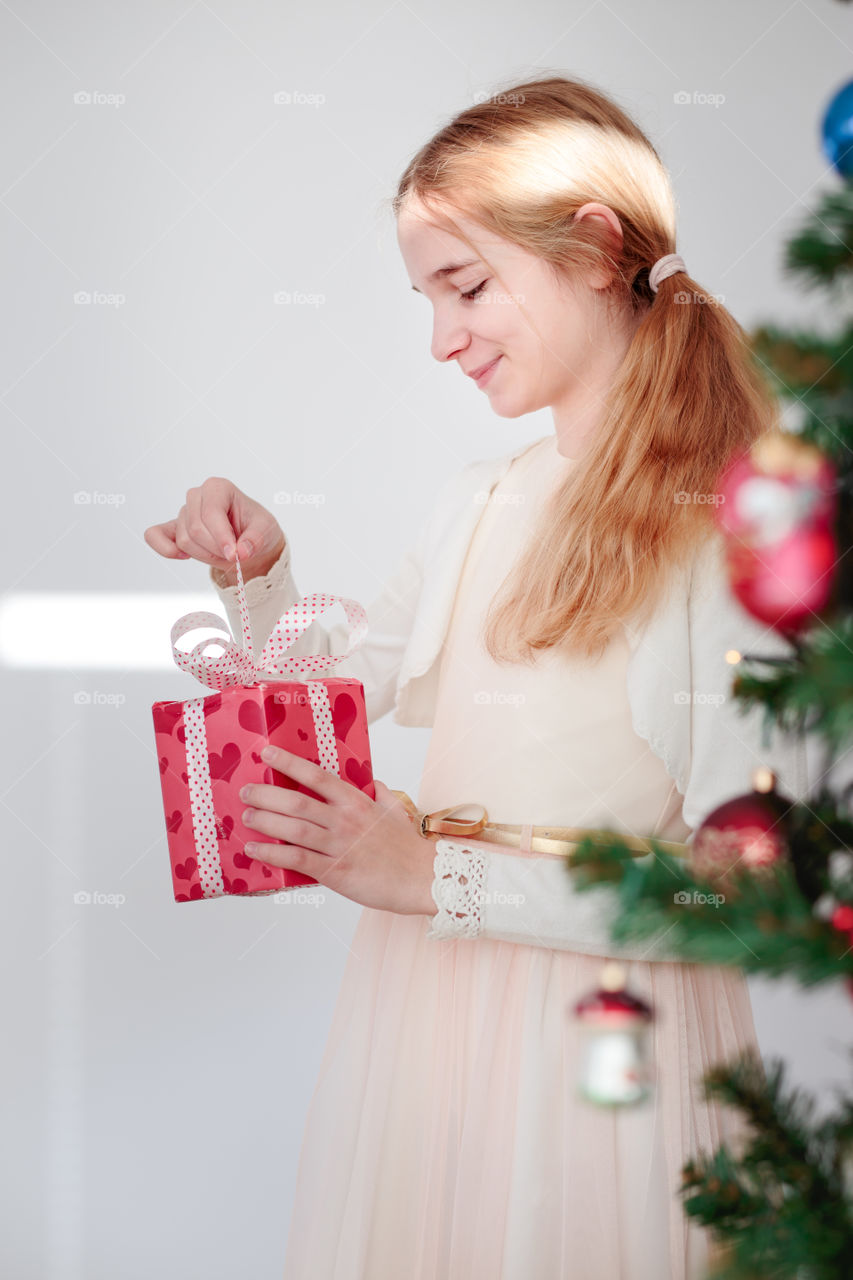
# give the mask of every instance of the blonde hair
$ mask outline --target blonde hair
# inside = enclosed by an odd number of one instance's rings
[[[591,268],[613,272],[605,301],[637,319],[626,355],[606,396],[599,428],[575,466],[543,507],[536,528],[491,605],[485,631],[486,648],[494,660],[533,662],[536,650],[554,647],[599,656],[615,629],[629,616],[639,623],[650,616],[675,564],[682,564],[714,530],[711,499],[725,463],[768,430],[778,429],[778,405],[751,354],[748,337],[729,311],[683,272],[661,281],[655,295],[647,277],[657,259],[676,250],[674,201],[667,171],[647,137],[610,98],[583,81],[552,77],[513,85],[460,112],[417,152],[404,171],[391,204],[395,217],[413,196],[485,260],[451,216],[454,211],[546,261],[556,275],[572,282]],[[572,220],[576,210],[591,200],[609,206],[620,220],[625,240],[616,258],[597,219]]]

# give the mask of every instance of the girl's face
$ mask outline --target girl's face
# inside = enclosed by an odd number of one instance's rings
[[[606,321],[603,299],[595,294],[607,281],[592,279],[576,287],[557,279],[545,261],[454,213],[454,220],[493,266],[491,270],[460,238],[437,226],[424,207],[413,198],[402,208],[397,221],[398,242],[413,288],[429,299],[433,308],[432,355],[439,361],[455,360],[468,376],[492,364],[477,382],[498,415],[513,418],[551,405],[557,418],[574,416],[581,408],[587,412],[625,348],[614,349],[614,335]]]

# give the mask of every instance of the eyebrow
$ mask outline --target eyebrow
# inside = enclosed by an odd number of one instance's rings
[[[480,259],[475,259],[462,262],[446,265],[437,269],[431,273],[429,280],[443,278],[463,269],[475,265]],[[411,288],[415,291],[421,293],[417,286],[412,285]]]

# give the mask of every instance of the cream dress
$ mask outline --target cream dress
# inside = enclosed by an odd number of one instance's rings
[[[306,1123],[285,1266],[284,1280],[699,1280],[707,1274],[710,1241],[705,1231],[686,1219],[678,1193],[681,1167],[690,1156],[739,1139],[744,1131],[735,1114],[703,1101],[703,1072],[756,1043],[748,990],[741,971],[659,961],[627,960],[628,986],[655,1008],[652,1037],[656,1084],[653,1101],[638,1107],[603,1110],[576,1097],[580,1041],[572,1005],[599,985],[603,958],[553,946],[525,945],[493,938],[429,938],[430,918],[362,909]],[[435,722],[417,800],[422,811],[476,801],[498,822],[597,826],[680,841],[690,832],[681,818],[681,797],[657,756],[632,728],[625,679],[629,650],[621,630],[597,662],[544,652],[533,666],[494,664],[481,643],[482,616],[533,526],[537,506],[576,463],[558,453],[555,435],[521,453],[486,501],[467,554],[442,655]],[[497,856],[525,856],[524,850],[476,841]]]

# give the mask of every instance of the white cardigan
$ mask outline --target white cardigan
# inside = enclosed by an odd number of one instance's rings
[[[727,650],[775,656],[791,652],[787,641],[749,616],[729,591],[721,535],[713,535],[696,555],[689,570],[674,571],[669,590],[649,622],[640,628],[625,627],[630,649],[626,684],[634,730],[650,744],[683,795],[683,821],[693,829],[720,803],[750,789],[752,769],[763,763],[777,772],[779,790],[796,800],[808,796],[817,773],[817,745],[771,728],[763,741],[761,706],[744,712],[730,694],[735,669],[724,660]],[[376,599],[366,607],[370,632],[357,650],[334,668],[337,673],[363,682],[369,723],[390,712],[399,725],[433,726],[440,655],[465,555],[487,495],[529,443],[501,456],[471,463],[445,481],[428,519]],[[428,937],[486,937],[621,958],[676,959],[660,943],[667,929],[642,942],[619,946],[610,941],[608,924],[617,890],[607,885],[578,893],[563,860],[523,857],[471,848],[456,840],[440,839],[436,845],[433,896],[439,908]],[[292,574],[289,542],[268,574],[246,583],[254,649],[258,654],[282,613],[301,599]],[[290,650],[299,654],[343,652],[347,645],[346,623],[325,627],[316,619]],[[234,638],[242,636],[235,587],[225,587],[223,573],[212,568],[209,575],[223,602]]]

